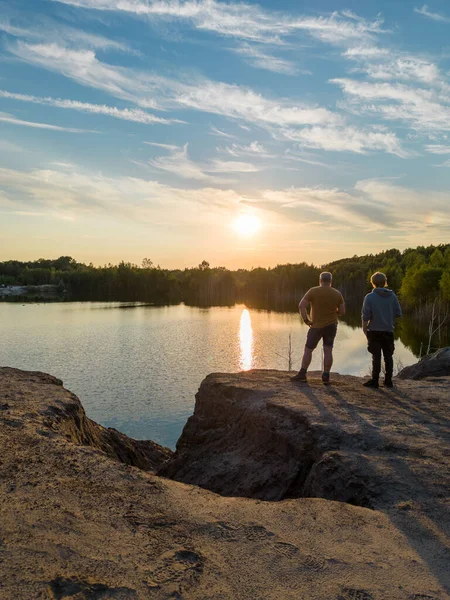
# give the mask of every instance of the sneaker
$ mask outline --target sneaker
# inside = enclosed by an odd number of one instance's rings
[[[322,383],[325,385],[329,385],[330,383],[330,373],[328,372],[323,372],[322,375]]]
[[[388,387],[390,388],[394,387],[392,380],[393,379],[385,379],[384,382],[384,387]]]
[[[373,388],[378,388],[379,386],[378,380],[370,379],[363,384],[363,386]]]
[[[302,369],[301,369],[298,374],[292,377],[291,376],[291,381],[298,382],[307,382],[306,371],[305,371]]]

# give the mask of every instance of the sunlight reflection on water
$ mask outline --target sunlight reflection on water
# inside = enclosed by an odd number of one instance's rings
[[[253,360],[253,332],[251,322],[250,314],[248,310],[244,309],[241,314],[239,331],[240,353],[240,369],[244,371],[250,370],[252,368]]]

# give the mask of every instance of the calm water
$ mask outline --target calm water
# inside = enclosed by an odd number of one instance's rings
[[[65,386],[79,396],[89,417],[106,426],[114,427],[136,439],[150,439],[173,448],[188,417],[192,414],[195,394],[203,378],[210,372],[233,372],[255,368],[271,368],[287,370],[289,334],[292,334],[293,368],[298,369],[307,330],[296,314],[253,310],[240,306],[229,308],[216,307],[203,309],[181,305],[166,307],[134,306],[115,303],[5,304],[0,304],[0,365],[47,372],[63,380]],[[363,376],[368,373],[370,361],[361,329],[355,329],[341,322],[338,331],[333,371]],[[396,340],[396,357],[405,366],[417,360],[409,349]],[[317,349],[311,369],[321,369],[321,352]]]

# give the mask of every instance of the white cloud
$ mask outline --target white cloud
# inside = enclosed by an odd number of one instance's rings
[[[189,158],[187,152],[188,145],[187,144],[182,148],[178,148],[172,152],[172,154],[168,156],[162,156],[149,160],[150,165],[156,168],[173,174],[181,178],[190,179],[201,181],[207,181],[213,183],[224,183],[227,181],[209,174],[200,166]]]
[[[219,151],[224,152],[236,157],[249,155],[256,157],[269,157],[273,156],[269,154],[266,149],[259,141],[254,141],[247,145],[233,144],[224,148],[218,148]]]
[[[214,171],[224,173],[246,173],[257,172],[263,169],[248,162],[236,161],[226,161],[214,159],[207,168],[208,171],[212,172]]]
[[[230,219],[242,203],[266,211],[264,218],[267,224],[277,219],[279,235],[284,240],[294,225],[297,236],[299,227],[307,223],[308,234],[327,231],[327,239],[333,239],[338,248],[344,231],[359,233],[371,232],[408,239],[414,231],[416,245],[432,235],[435,241],[448,235],[450,216],[450,193],[430,190],[417,191],[386,180],[365,180],[357,182],[353,188],[346,190],[333,187],[294,187],[282,189],[266,189],[248,198],[229,188],[221,190],[210,186],[188,189],[166,186],[156,181],[127,177],[107,177],[81,172],[75,166],[70,169],[38,169],[27,171],[0,169],[0,204],[8,211],[36,212],[54,217],[73,220],[98,214],[150,224],[169,223],[172,230],[190,223],[196,227],[200,223],[223,225],[225,219]]]
[[[112,40],[103,36],[80,30],[57,23],[49,19],[40,19],[31,26],[13,25],[10,19],[4,17],[0,19],[0,30],[14,37],[22,38],[30,40],[48,43],[56,43],[66,45],[83,46],[87,49],[108,50],[113,50],[127,52],[133,52],[126,44]]]
[[[298,142],[305,147],[321,149],[329,151],[346,151],[360,154],[364,154],[371,151],[383,151],[404,158],[411,156],[402,146],[400,141],[394,133],[389,131],[372,129],[368,130],[357,129],[356,127],[343,127],[345,128],[315,126],[296,130],[292,129],[286,129],[282,130],[284,137],[289,140]]]
[[[150,145],[156,147],[161,148],[172,151],[176,151],[181,149],[179,146],[162,143],[158,143],[154,142],[144,141],[143,143],[147,145]]]
[[[10,142],[6,140],[0,140],[0,152],[10,153],[11,152],[24,152],[24,148],[15,143]]]
[[[418,230],[425,230],[438,224],[448,226],[450,215],[450,195],[446,192],[439,192],[431,190],[419,191],[395,184],[387,180],[373,179],[357,182],[355,190],[363,193],[380,206],[381,213],[388,206],[391,210],[398,229],[407,231],[408,227],[413,226]]]
[[[74,133],[98,133],[97,131],[57,126],[45,123],[41,123],[37,122],[27,121],[15,118],[14,116],[7,113],[0,113],[0,121],[12,124],[14,125],[25,126],[32,128],[45,129],[56,131]]]
[[[127,177],[107,177],[81,172],[75,168],[68,170],[64,168],[59,171],[54,169],[22,171],[0,168],[0,187],[6,191],[5,201],[0,203],[10,211],[36,211],[59,219],[74,220],[94,214],[100,214],[154,224],[159,221],[171,223],[171,227],[183,225],[189,222],[194,225],[214,219],[218,223],[223,222],[223,214],[233,215],[237,207],[245,198],[232,190],[223,190],[207,187],[196,189],[186,189],[167,186],[156,181]]]
[[[73,163],[57,161],[51,161],[49,164],[53,166],[61,167],[62,168],[67,169],[71,169],[75,168],[75,165]]]
[[[339,85],[348,96],[356,102],[357,110],[362,114],[378,115],[388,120],[395,121],[404,121],[410,126],[418,130],[431,131],[450,130],[450,106],[444,94],[439,94],[436,90],[411,87],[401,84],[363,82],[349,79],[334,79],[330,82]],[[347,104],[347,108],[352,108],[353,104]],[[388,104],[380,101],[392,101]]]
[[[265,52],[259,47],[245,43],[231,50],[234,52],[244,57],[247,63],[256,68],[271,71],[277,73],[289,75],[302,74],[311,74],[311,71],[300,70],[295,63],[289,60],[274,56]]]
[[[367,74],[373,79],[396,80],[418,80],[427,83],[432,83],[438,80],[440,73],[438,67],[433,63],[417,57],[400,57],[392,61],[384,62],[376,64],[368,64],[366,67]]]
[[[143,91],[139,81],[135,80],[135,87],[133,91],[133,74],[132,70],[122,67],[111,66],[98,60],[93,50],[81,50],[68,48],[56,43],[44,44],[31,44],[19,41],[15,44],[10,44],[8,47],[11,53],[25,62],[57,72],[76,81],[80,84],[105,91],[114,96],[132,101],[136,99],[136,94]],[[145,90],[150,91],[150,86],[146,86]]]
[[[275,99],[267,98],[247,87],[235,85],[203,79],[188,83],[122,67],[114,66],[99,61],[93,51],[72,50],[55,44],[40,44],[32,45],[21,42],[10,46],[10,51],[19,58],[27,62],[62,74],[84,85],[106,91],[114,96],[132,101],[142,107],[146,106],[150,95],[150,102],[159,107],[193,109],[256,123],[260,125],[309,125],[327,123],[338,124],[342,122],[341,116],[322,107],[297,105],[285,99]]]
[[[369,45],[363,46],[359,45],[352,47],[348,48],[343,54],[344,57],[355,59],[372,59],[389,56],[390,54],[389,49]]]
[[[434,154],[440,154],[438,155],[446,154],[450,154],[450,146],[440,145],[434,144],[432,145],[426,145],[425,147],[427,152]]]
[[[445,161],[439,165],[437,166],[441,167],[445,167],[450,168],[450,159],[449,159]]]
[[[442,237],[448,236],[450,213],[450,194],[431,190],[418,191],[384,180],[372,179],[357,182],[353,188],[347,191],[336,188],[308,187],[279,190],[265,190],[260,201],[264,204],[268,203],[288,211],[298,212],[302,219],[317,219],[319,227],[327,229],[335,227],[339,231],[345,229],[369,232],[397,233],[402,236],[409,236],[412,229],[416,235],[415,244],[419,243],[417,235],[428,235],[430,231],[435,236],[440,233]]]
[[[203,80],[197,86],[179,85],[174,100],[180,105],[194,109],[218,114],[259,124],[284,125],[305,125],[323,123],[341,123],[343,117],[324,108],[295,105],[284,99],[273,100],[262,96],[251,89],[240,86],[207,80]]]
[[[226,161],[214,159],[202,164],[197,163],[189,158],[187,150],[189,144],[185,144],[182,148],[177,147],[173,148],[168,148],[172,153],[168,156],[161,156],[149,161],[150,165],[158,169],[166,171],[186,179],[190,179],[202,181],[208,181],[212,183],[230,183],[232,180],[220,178],[210,173],[248,173],[260,171],[262,169],[250,163],[238,161]]]
[[[450,18],[446,16],[436,13],[431,12],[427,4],[425,4],[420,8],[414,8],[414,12],[415,12],[424,16],[432,20],[437,21],[448,23],[450,23]]]
[[[218,128],[211,126],[210,128],[210,132],[213,136],[214,135],[221,137],[224,137],[229,139],[233,139],[236,137],[233,135],[228,133],[218,129]]]
[[[11,93],[0,89],[0,98],[4,98],[44,105],[52,106],[58,108],[69,109],[86,113],[101,114],[123,120],[131,121],[144,124],[166,124],[181,123],[183,122],[175,119],[166,119],[146,112],[141,109],[122,109],[112,106],[100,105],[72,100],[47,97],[40,97],[29,95]]]
[[[330,43],[339,44],[349,40],[360,40],[382,32],[382,24],[380,20],[368,21],[350,13],[333,13],[328,16],[313,17],[303,16],[297,17],[287,13],[265,10],[256,4],[249,4],[229,2],[218,2],[213,0],[80,0],[56,0],[56,1],[74,6],[92,9],[124,12],[138,16],[165,19],[176,19],[191,22],[196,29],[211,31],[224,36],[236,37],[245,40],[275,43],[281,43],[283,38],[302,31],[317,39]]]
[[[366,231],[373,231],[383,229],[386,224],[382,221],[390,220],[387,214],[381,215],[382,219],[376,221],[373,219],[374,207],[365,201],[360,194],[344,192],[336,188],[325,188],[321,187],[311,188],[306,187],[300,188],[293,187],[289,189],[276,191],[272,190],[264,190],[262,201],[277,204],[289,211],[301,209],[304,218],[310,218],[314,216],[320,220],[316,224],[320,225],[324,218],[326,223],[333,225],[343,225],[353,227],[362,228]]]
[[[313,154],[307,152],[302,149],[298,152],[293,151],[289,149],[284,153],[284,158],[290,161],[301,162],[306,164],[310,164],[315,166],[319,166],[327,168],[333,168],[332,166],[316,159]]]

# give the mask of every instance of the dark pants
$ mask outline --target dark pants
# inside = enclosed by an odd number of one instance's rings
[[[372,355],[372,379],[378,380],[381,369],[381,354],[383,354],[385,365],[385,377],[388,381],[392,379],[393,371],[393,355],[395,347],[394,344],[394,335],[392,332],[382,331],[367,331],[368,346],[368,350]]]
[[[308,330],[306,342],[306,347],[311,350],[315,349],[320,341],[323,340],[323,345],[326,346],[333,347],[335,338],[337,333],[337,324],[333,323],[320,328],[312,328],[312,327]]]

